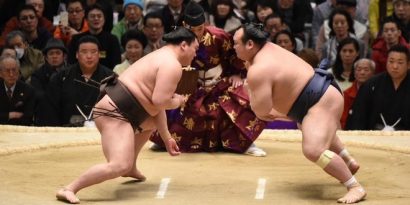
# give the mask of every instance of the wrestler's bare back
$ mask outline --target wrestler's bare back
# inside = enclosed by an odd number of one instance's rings
[[[176,54],[169,48],[166,46],[149,54],[138,60],[119,76],[119,80],[125,85],[141,104],[151,116],[155,116],[160,110],[153,103],[153,93],[156,92],[156,96],[171,99],[182,74],[181,64],[177,59]]]
[[[258,93],[252,93],[251,97],[252,101],[271,101],[265,105],[271,105],[273,109],[285,116],[309,80],[313,77],[314,71],[312,67],[304,61],[292,53],[275,44],[267,42],[255,56],[248,69],[247,80],[250,85],[252,84],[259,86],[270,86],[271,90],[271,95],[265,95]],[[271,99],[258,99],[266,97],[271,97]],[[266,82],[263,85],[262,82]]]

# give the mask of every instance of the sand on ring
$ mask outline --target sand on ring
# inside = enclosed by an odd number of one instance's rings
[[[336,199],[346,192],[345,188],[315,165],[304,158],[301,151],[301,131],[266,130],[255,143],[268,153],[268,157],[258,158],[234,153],[211,153],[183,154],[177,157],[170,157],[166,152],[154,152],[148,149],[149,142],[144,148],[140,156],[138,167],[147,177],[147,182],[137,183],[127,178],[118,178],[81,190],[78,194],[82,204],[118,204],[199,205],[209,204],[218,205],[236,204],[240,205],[257,204],[336,204]],[[34,205],[65,204],[55,199],[55,191],[75,178],[90,166],[105,161],[101,150],[98,131],[90,128],[42,128],[11,126],[0,126],[0,204],[30,204]],[[354,132],[339,131],[340,138],[346,143],[349,150],[361,164],[361,168],[356,176],[365,187],[368,193],[367,199],[361,204],[410,204],[410,137],[410,132],[382,132],[378,131]],[[168,179],[167,189],[159,194],[160,186],[164,179]]]

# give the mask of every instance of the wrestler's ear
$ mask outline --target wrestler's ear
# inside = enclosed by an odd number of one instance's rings
[[[182,41],[180,44],[181,49],[184,51],[188,48],[186,47],[189,47],[188,43],[186,41]]]
[[[251,40],[249,40],[247,41],[245,47],[246,45],[246,48],[250,49],[254,47],[254,42]]]

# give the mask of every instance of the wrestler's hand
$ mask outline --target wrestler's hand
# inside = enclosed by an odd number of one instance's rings
[[[229,81],[232,85],[235,89],[236,88],[242,85],[243,83],[243,82],[242,78],[238,75],[234,75],[229,77]]]
[[[180,154],[179,148],[176,142],[173,138],[169,138],[169,139],[165,141],[165,143],[166,149],[171,156],[176,156]]]
[[[186,101],[184,96],[183,95],[175,94],[173,95],[173,99],[174,99],[178,100],[179,104],[178,107],[182,106],[185,102]]]

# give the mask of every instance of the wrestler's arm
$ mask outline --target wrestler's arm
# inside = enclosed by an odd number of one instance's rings
[[[250,100],[251,109],[253,110],[257,117],[263,120],[268,121],[272,121],[277,118],[270,113],[274,111],[272,101],[272,85],[271,81],[266,73],[264,68],[258,67],[254,65],[250,67],[251,72],[248,72],[247,81],[248,92]]]
[[[165,145],[168,152],[171,156],[175,156],[180,154],[178,145],[177,145],[176,141],[172,138],[167,125],[167,120],[165,110],[161,110],[155,117],[154,115],[154,122],[161,137]]]
[[[179,107],[183,104],[184,100],[183,96],[176,94],[174,94],[178,83],[182,75],[182,70],[180,64],[172,62],[174,63],[163,63],[158,70],[156,78],[155,85],[152,95],[152,102],[157,108],[162,109],[175,109]]]

